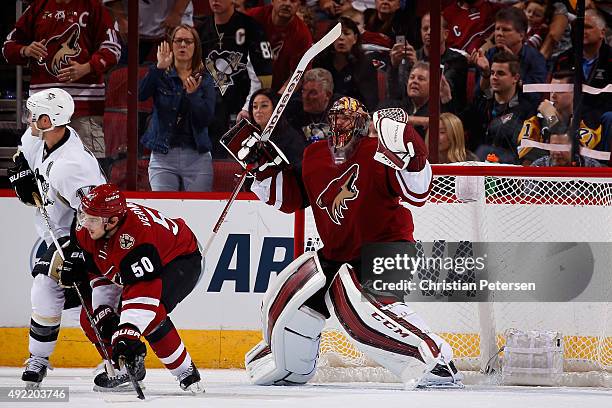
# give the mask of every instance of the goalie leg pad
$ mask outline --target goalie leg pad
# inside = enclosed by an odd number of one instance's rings
[[[441,351],[438,343],[425,331],[378,304],[363,296],[360,285],[355,280],[355,275],[349,265],[343,264],[326,295],[326,301],[329,311],[336,316],[345,335],[365,354],[399,377],[405,383],[412,382],[431,370],[438,363]]]
[[[258,385],[285,385],[305,383],[315,375],[321,332],[325,324],[324,316],[303,304],[323,287],[326,281],[316,254],[312,252],[303,254],[286,267],[280,274],[265,294],[262,306],[263,340],[245,355],[245,364],[250,381]]]

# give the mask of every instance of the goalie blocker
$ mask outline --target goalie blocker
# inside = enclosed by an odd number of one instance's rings
[[[405,383],[417,386],[460,386],[461,377],[452,363],[452,348],[438,336],[432,333],[419,316],[403,303],[398,302],[388,306],[383,306],[365,296],[350,266],[345,263],[338,269],[323,270],[316,252],[307,252],[295,260],[284,269],[265,294],[262,306],[263,340],[245,355],[245,364],[250,381],[258,385],[287,385],[304,384],[315,375],[321,334],[327,317],[332,314],[336,316],[346,337],[352,341],[361,351],[398,376]],[[324,304],[315,298],[323,296],[327,311],[313,309],[310,305]]]
[[[246,119],[242,119],[220,138],[220,143],[241,166],[245,169],[250,165],[254,163],[260,163],[256,170],[263,171],[272,166],[277,166],[288,165],[289,161],[281,150],[271,141],[262,139],[259,129]]]

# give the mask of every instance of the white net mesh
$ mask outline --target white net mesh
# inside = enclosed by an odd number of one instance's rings
[[[435,176],[432,192],[427,204],[420,208],[410,208],[414,216],[415,238],[427,242],[443,240],[454,242],[612,242],[612,178],[465,175],[463,170],[461,176],[451,175]],[[564,353],[564,371],[569,372],[596,372],[595,380],[572,382],[571,385],[609,385],[612,371],[612,303],[595,302],[467,303],[451,303],[430,302],[410,304],[434,330],[452,345],[458,368],[465,370],[482,370],[503,344],[503,332],[510,327],[525,330],[554,330],[563,333]],[[337,328],[337,323],[331,322],[325,330],[321,346],[320,367],[371,367],[376,366],[352,345]],[[304,243],[307,251],[321,246],[310,210],[306,214]],[[372,368],[366,374],[352,375],[353,380],[381,381],[388,374],[381,374],[378,368]],[[436,166],[437,172],[447,173],[442,166]],[[612,300],[612,278],[608,294]],[[612,260],[612,254],[607,254],[608,259]]]

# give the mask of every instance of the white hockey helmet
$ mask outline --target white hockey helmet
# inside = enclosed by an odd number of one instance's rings
[[[28,98],[26,105],[31,115],[30,121],[35,123],[42,115],[47,115],[54,127],[68,124],[74,111],[75,107],[73,99],[69,93],[62,89],[58,88],[51,88],[36,93]]]

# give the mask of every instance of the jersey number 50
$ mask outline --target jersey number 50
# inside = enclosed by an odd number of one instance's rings
[[[154,267],[152,262],[151,261],[148,257],[142,257],[139,262],[136,262],[132,264],[131,265],[132,272],[134,273],[134,276],[138,278],[143,276],[145,271],[150,273],[154,271]]]

